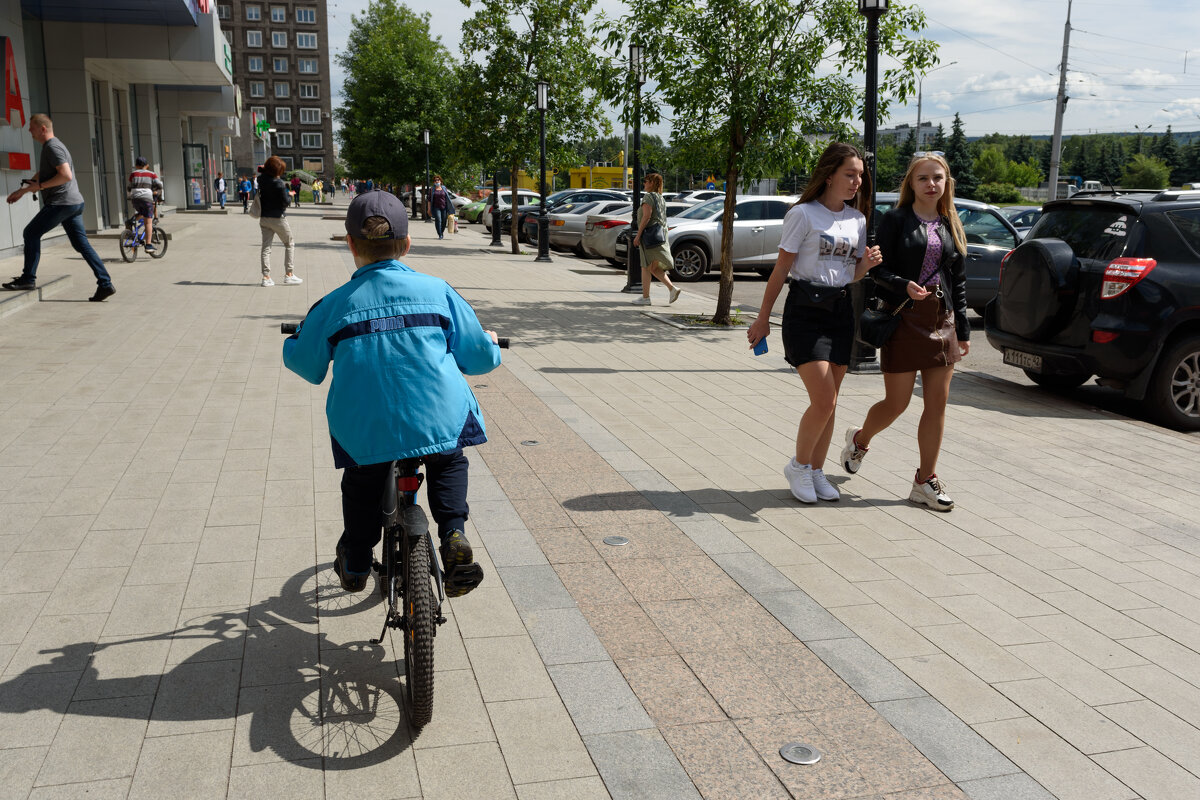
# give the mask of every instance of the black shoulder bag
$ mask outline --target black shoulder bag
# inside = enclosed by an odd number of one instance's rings
[[[900,313],[910,302],[911,298],[907,298],[894,309],[890,311],[868,308],[863,311],[858,321],[858,326],[856,338],[862,343],[877,349],[882,348],[894,333],[900,321]]]

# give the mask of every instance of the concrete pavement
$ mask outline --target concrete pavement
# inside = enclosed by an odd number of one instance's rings
[[[189,217],[164,260],[126,265],[106,251],[118,295],[90,305],[91,273],[69,248],[46,248],[41,274],[73,276],[57,293],[0,319],[0,547],[10,579],[0,598],[0,794],[17,797],[332,796],[363,789],[383,797],[565,797],[1176,798],[1200,795],[1200,550],[1194,438],[1081,410],[1045,396],[962,375],[955,379],[940,472],[959,506],[946,516],[908,506],[919,402],[875,442],[862,471],[851,480],[829,466],[844,500],[805,508],[790,498],[781,474],[806,397],[778,352],[754,359],[739,332],[678,331],[629,307],[613,271],[563,256],[548,266],[489,248],[477,225],[438,242],[430,225],[414,221],[412,266],[445,277],[473,303],[485,325],[515,339],[501,370],[474,379],[492,440],[472,454],[472,522],[488,581],[452,605],[438,636],[435,720],[414,738],[405,722],[397,640],[372,648],[382,612],[374,596],[345,596],[328,570],[341,512],[324,419],[324,393],[281,368],[278,321],[295,319],[350,273],[338,223],[307,207],[291,213],[303,286],[258,287],[258,225],[246,216]],[[838,427],[854,424],[883,390],[879,376],[848,377]],[[776,751],[798,739],[825,752],[817,766],[787,765]],[[686,294],[669,312],[707,311],[710,300]]]

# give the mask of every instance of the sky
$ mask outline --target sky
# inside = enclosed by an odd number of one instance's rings
[[[905,5],[922,7],[928,20],[924,35],[938,43],[940,65],[923,78],[921,119],[950,128],[955,113],[959,111],[968,137],[990,134],[1052,134],[1068,0],[908,0]],[[1200,3],[1195,0],[1072,0],[1067,102],[1063,135],[1143,130],[1155,135],[1171,124],[1175,132],[1200,131]],[[431,30],[456,58],[463,58],[459,46],[462,24],[473,12],[459,0],[407,0],[408,8],[431,15]],[[363,13],[369,0],[328,0],[329,39],[334,55],[346,45],[352,14]],[[900,123],[917,124],[916,98],[909,105],[892,108],[890,118],[879,122],[880,129]],[[597,0],[596,8],[621,14],[622,0]],[[341,70],[333,63],[334,106],[340,102]],[[644,130],[668,137],[668,124]],[[889,65],[881,58],[881,71]]]

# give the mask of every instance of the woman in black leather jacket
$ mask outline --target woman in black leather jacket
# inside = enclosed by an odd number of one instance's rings
[[[884,262],[872,272],[886,310],[904,304],[896,331],[882,348],[881,363],[885,385],[885,398],[872,406],[861,428],[848,429],[842,456],[843,467],[852,474],[857,472],[874,436],[888,427],[906,410],[913,393],[917,372],[921,372],[924,408],[918,426],[919,465],[908,500],[939,511],[950,511],[954,505],[935,472],[943,435],[948,395],[955,363],[969,352],[970,329],[966,315],[964,258],[967,251],[965,234],[954,207],[954,182],[944,157],[930,154],[914,158],[905,176],[896,207],[882,218],[877,236]]]
[[[294,238],[285,216],[289,201],[288,191],[281,178],[287,166],[278,156],[271,156],[264,164],[257,178],[258,197],[261,209],[260,226],[262,235],[261,250],[262,287],[275,286],[270,274],[270,257],[274,235],[278,235],[285,248],[285,284],[302,284],[303,280],[294,274]]]

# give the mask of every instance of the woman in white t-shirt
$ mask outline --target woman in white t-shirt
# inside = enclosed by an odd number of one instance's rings
[[[871,196],[870,177],[864,171],[861,153],[852,145],[833,142],[822,154],[800,199],[785,215],[778,257],[766,287],[758,316],[747,332],[751,348],[770,334],[770,312],[786,280],[789,287],[781,330],[785,359],[796,369],[809,395],[809,407],[800,420],[794,457],[783,469],[792,493],[799,501],[838,500],[841,496],[824,475],[823,468],[833,432],[838,393],[849,363],[855,325],[848,287],[881,262],[879,247],[866,247],[866,224]]]

